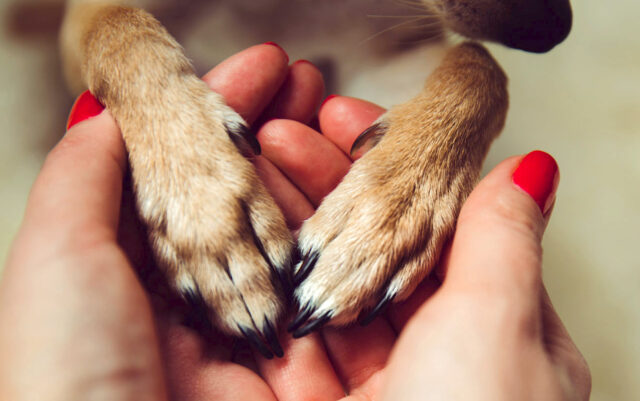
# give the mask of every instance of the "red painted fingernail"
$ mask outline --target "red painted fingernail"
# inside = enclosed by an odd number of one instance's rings
[[[338,95],[333,94],[328,96],[327,96],[322,103],[320,107],[322,107],[330,100],[336,97],[338,97]]]
[[[512,175],[513,182],[532,197],[544,215],[552,205],[555,198],[555,194],[559,181],[559,171],[557,163],[552,156],[545,152],[537,150],[525,156]]]
[[[293,63],[293,65],[298,64],[307,64],[314,65],[311,61],[304,59],[299,59]]]
[[[80,122],[100,114],[104,110],[104,106],[87,90],[79,96],[72,107],[67,123],[67,129],[68,129]]]
[[[277,47],[286,57],[287,61],[288,64],[289,60],[289,57],[287,53],[281,46],[274,42],[270,41],[271,42],[266,42],[263,44],[268,45],[269,45]]]

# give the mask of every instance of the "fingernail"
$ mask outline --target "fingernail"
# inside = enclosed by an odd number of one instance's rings
[[[79,96],[72,107],[67,123],[67,129],[68,129],[80,122],[100,114],[104,110],[104,106],[87,90]]]
[[[324,100],[321,105],[321,107],[325,105],[328,101],[336,97],[338,97],[338,95],[333,94],[328,96],[324,99]]]
[[[513,173],[512,178],[514,183],[532,197],[539,207],[542,213],[546,214],[554,202],[555,194],[559,181],[559,171],[557,163],[552,156],[545,152],[537,150],[526,155]]]
[[[263,44],[268,45],[269,45],[277,47],[286,57],[287,63],[289,62],[289,57],[287,53],[281,46],[274,42],[270,41],[271,42],[266,42]]]
[[[293,65],[300,64],[307,64],[314,65],[311,61],[304,59],[299,59],[293,63]]]

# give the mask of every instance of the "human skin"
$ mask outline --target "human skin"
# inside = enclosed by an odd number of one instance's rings
[[[126,168],[126,154],[120,134],[108,111],[73,126],[47,158],[31,192],[23,222],[8,259],[0,291],[0,399],[15,400],[283,400],[388,399],[587,400],[591,384],[588,368],[552,307],[541,281],[541,238],[549,216],[510,179],[523,156],[507,159],[482,180],[463,208],[454,237],[437,275],[426,280],[408,301],[391,307],[388,312],[366,327],[329,328],[295,341],[281,331],[285,358],[269,360],[242,351],[234,355],[231,340],[224,338],[204,339],[181,323],[180,311],[169,301],[147,295],[136,273],[149,263],[140,229],[135,223],[129,188],[123,184]],[[264,153],[254,161],[258,171],[287,218],[288,225],[295,231],[347,171],[351,162],[347,152],[355,137],[385,110],[370,103],[346,97],[332,98],[319,109],[318,124],[322,135],[308,126],[321,99],[323,87],[321,75],[308,61],[289,65],[285,54],[275,46],[257,45],[233,56],[203,77],[250,123],[263,122],[257,135]]]

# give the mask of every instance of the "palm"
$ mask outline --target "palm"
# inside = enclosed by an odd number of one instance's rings
[[[246,348],[236,346],[228,339],[203,340],[200,336],[171,317],[173,308],[164,308],[161,299],[155,309],[159,323],[161,344],[168,367],[169,385],[175,399],[229,399],[280,400],[320,397],[330,399],[338,399],[348,393],[347,399],[376,394],[390,350],[412,307],[408,305],[392,311],[387,319],[378,319],[366,328],[330,329],[293,341],[285,332],[281,333],[285,354],[283,359],[265,360],[257,355],[254,363]],[[263,154],[254,161],[259,173],[283,211],[291,228],[295,230],[311,215],[324,196],[332,190],[349,168],[351,160],[348,156],[349,147],[358,134],[384,111],[380,107],[353,99],[343,99],[322,109],[318,119],[322,134],[306,125],[311,119],[320,100],[323,86],[320,74],[308,63],[297,63],[287,70],[274,66],[271,72],[262,66],[262,76],[253,76],[252,96],[248,98],[238,82],[246,82],[247,77],[240,74],[234,76],[227,73],[241,56],[236,56],[205,75],[205,80],[225,97],[250,123],[275,117],[280,119],[265,123],[258,132]],[[121,232],[131,260],[140,265],[146,264],[146,252],[132,239],[140,236],[139,228],[123,223]],[[131,211],[125,194],[123,222],[129,221]],[[283,75],[289,73],[284,85],[280,87]]]

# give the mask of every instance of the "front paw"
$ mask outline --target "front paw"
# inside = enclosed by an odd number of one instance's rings
[[[396,155],[390,158],[386,152],[373,150],[356,163],[337,189],[328,196],[314,215],[303,226],[298,239],[302,260],[295,269],[293,280],[295,287],[294,297],[301,310],[288,327],[295,337],[301,337],[329,322],[334,325],[345,325],[357,320],[362,324],[369,324],[390,302],[404,300],[430,271],[438,259],[443,245],[452,231],[459,206],[465,197],[461,195],[475,178],[468,172],[452,177],[453,185],[448,189],[433,170],[412,169]]]
[[[475,184],[490,144],[503,127],[507,108],[506,76],[482,45],[466,43],[453,48],[429,78],[423,92],[410,101],[392,109],[356,140],[352,153],[369,150],[363,157],[356,161],[339,186],[325,198],[315,215],[305,222],[300,232],[299,247],[303,258],[294,271],[295,298],[300,310],[289,326],[295,337],[303,336],[327,323],[342,325],[358,320],[367,324],[391,302],[405,299],[433,268],[439,257],[444,243],[451,235],[461,206]]]
[[[129,154],[139,213],[146,226],[156,263],[166,276],[169,283],[192,307],[192,311],[202,314],[219,330],[227,334],[244,337],[266,357],[281,356],[282,350],[277,339],[276,330],[285,310],[291,266],[292,239],[281,212],[258,177],[251,162],[241,155],[259,152],[259,146],[241,117],[227,106],[219,95],[210,91],[203,82],[194,77],[178,83],[171,91],[172,105],[140,106],[119,119]]]
[[[282,214],[258,178],[252,164],[241,155],[259,153],[259,146],[241,117],[225,104],[222,98],[197,77],[179,45],[154,17],[143,10],[103,4],[77,8],[79,15],[90,16],[91,28],[82,33],[82,41],[71,46],[82,59],[80,72],[89,89],[111,113],[119,125],[127,148],[138,212],[147,229],[154,258],[170,285],[192,305],[192,309],[205,315],[223,333],[245,337],[267,357],[282,353],[275,334],[278,321],[283,315],[287,279],[293,243]],[[68,33],[81,28],[71,23]]]
[[[190,315],[198,319],[207,319],[219,330],[227,334],[244,337],[265,357],[282,356],[283,352],[277,338],[277,329],[285,311],[291,265],[292,242],[283,218],[264,190],[254,188],[248,196],[240,196],[220,186],[214,195],[207,188],[187,184],[191,197],[171,200],[179,214],[169,218],[160,226],[151,223],[149,235],[158,265],[163,269],[169,282],[191,307]]]

